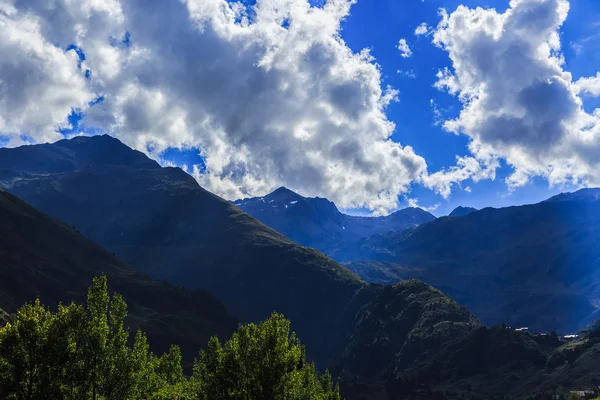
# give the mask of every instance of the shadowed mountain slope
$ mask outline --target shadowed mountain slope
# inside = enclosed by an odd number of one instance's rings
[[[140,328],[147,332],[151,343],[158,353],[167,351],[171,343],[179,344],[188,363],[214,334],[226,339],[236,328],[236,322],[217,298],[204,291],[187,291],[164,282],[155,281],[139,273],[134,272],[111,254],[81,235],[70,227],[39,212],[18,198],[0,189],[0,305],[6,312],[0,310],[0,319],[9,320],[7,312],[14,313],[19,306],[38,297],[46,304],[68,303],[73,300],[83,301],[93,277],[104,274],[108,277],[110,289],[121,293],[128,303],[130,314],[128,322],[132,329]]]

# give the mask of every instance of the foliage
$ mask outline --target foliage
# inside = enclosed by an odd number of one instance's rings
[[[242,327],[223,346],[216,337],[210,340],[207,350],[202,352],[194,367],[192,383],[200,399],[210,400],[243,399],[296,400],[304,399],[319,400],[335,400],[340,398],[338,386],[334,386],[329,371],[320,377],[316,374],[314,365],[306,362],[305,351],[294,333],[290,333],[290,323],[281,315],[274,313],[269,320],[257,325],[251,324]]]
[[[304,349],[290,329],[290,323],[277,313],[261,324],[242,326],[223,346],[216,337],[211,339],[207,351],[202,352],[194,367],[194,373],[191,379],[184,376],[180,348],[172,346],[169,352],[159,357],[150,352],[146,335],[139,329],[132,341],[124,322],[127,315],[127,305],[119,294],[109,295],[106,276],[94,279],[89,289],[86,307],[73,303],[67,306],[59,305],[56,312],[52,312],[39,301],[22,306],[13,322],[0,329],[0,398],[12,400],[64,399],[119,400],[253,399],[282,399],[339,400],[339,389],[334,384],[328,372],[321,376],[316,373],[314,365],[306,362]]]

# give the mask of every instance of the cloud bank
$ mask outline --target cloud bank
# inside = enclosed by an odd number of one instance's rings
[[[259,0],[254,7],[223,0],[198,0],[150,2],[139,0],[69,1],[3,0],[0,11],[0,116],[0,133],[17,145],[24,134],[33,142],[53,141],[61,137],[55,130],[69,126],[68,117],[72,109],[82,111],[82,125],[110,133],[130,145],[156,157],[168,147],[196,147],[202,150],[206,168],[195,167],[193,173],[202,186],[229,199],[262,194],[282,184],[308,195],[327,196],[345,208],[366,207],[380,214],[397,208],[399,195],[427,174],[426,162],[409,147],[389,140],[396,127],[385,115],[386,106],[397,99],[397,90],[382,87],[380,70],[367,50],[355,54],[340,37],[340,23],[348,14],[353,0],[329,0],[323,7],[311,7],[307,0]],[[86,56],[81,61],[73,49],[80,49]],[[102,101],[92,106],[88,104],[102,95]]]

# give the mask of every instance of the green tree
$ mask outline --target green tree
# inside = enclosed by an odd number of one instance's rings
[[[194,367],[192,382],[195,392],[200,399],[223,400],[335,400],[340,399],[339,390],[334,384],[328,372],[319,377],[313,364],[306,362],[305,350],[295,335],[290,329],[290,322],[275,312],[269,319],[259,324],[250,324],[243,326],[222,346],[217,338],[211,339],[207,350],[202,352]]]
[[[328,371],[319,376],[313,363],[307,363],[304,348],[291,330],[289,321],[276,313],[263,323],[241,326],[231,339],[222,345],[217,338],[212,338],[195,363],[191,381],[183,374],[181,350],[176,346],[171,346],[170,351],[158,358],[152,353],[145,334],[138,330],[131,346],[129,332],[125,325],[127,306],[120,294],[109,296],[106,277],[94,278],[88,293],[86,307],[73,303],[67,306],[59,305],[55,314],[43,306],[39,300],[21,307],[13,321],[0,328],[0,399],[15,400],[208,400],[340,400],[340,393]]]
[[[84,335],[87,324],[86,310],[81,306],[73,303],[68,306],[59,305],[48,328],[47,341],[47,351],[51,360],[48,376],[59,388],[58,392],[64,399],[71,400],[85,398],[85,384],[87,377],[82,361],[82,356],[85,344]]]
[[[103,362],[106,356],[106,346],[109,334],[108,317],[108,309],[110,300],[107,289],[107,280],[105,276],[101,276],[93,279],[91,287],[89,289],[87,299],[88,323],[85,332],[85,340],[87,344],[83,356],[84,367],[88,375],[88,384],[90,388],[92,400],[97,400],[102,383],[104,368]]]
[[[168,353],[164,354],[158,361],[158,366],[157,371],[160,377],[169,385],[177,385],[185,380],[182,367],[182,358],[180,349],[177,345],[172,345]]]

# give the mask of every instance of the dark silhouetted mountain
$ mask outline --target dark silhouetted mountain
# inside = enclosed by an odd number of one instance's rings
[[[460,206],[456,208],[448,215],[451,217],[459,217],[464,216],[472,212],[477,211],[477,209],[470,207],[466,207]]]
[[[595,386],[598,382],[597,368],[600,363],[600,329],[584,335],[574,342],[563,342],[555,334],[541,335],[498,326],[490,328],[483,327],[466,309],[439,291],[417,280],[408,280],[392,286],[369,285],[363,291],[371,291],[356,317],[351,336],[338,363],[339,373],[342,378],[342,392],[349,400],[368,399],[386,400],[399,399],[457,399],[469,398],[486,399],[499,398],[530,399],[537,395],[552,395]]]
[[[428,359],[450,343],[463,337],[482,325],[464,308],[439,291],[420,281],[412,279],[390,286],[373,285],[368,288],[374,292],[357,313],[353,330],[340,362],[342,376],[357,377],[369,381],[384,379],[391,371],[413,369],[420,363]]]
[[[120,292],[128,303],[130,314],[128,321],[132,329],[140,328],[146,331],[156,351],[160,353],[167,351],[171,343],[179,344],[189,364],[199,349],[205,346],[210,336],[215,335],[225,339],[235,330],[237,323],[217,298],[204,291],[187,291],[164,282],[158,282],[132,270],[108,252],[84,237],[73,229],[41,213],[14,196],[0,189],[0,306],[7,312],[0,311],[0,320],[9,321],[8,312],[14,313],[20,305],[39,297],[43,302],[55,304],[59,302],[83,301],[93,277],[103,274],[107,274],[110,289]]]
[[[596,200],[596,190],[585,190],[576,193],[562,195],[538,204],[497,209],[487,208],[459,218],[440,218],[409,231],[371,237],[357,246],[361,253],[357,259],[391,262],[420,270],[415,276],[443,290],[473,312],[487,325],[503,322],[515,326],[528,326],[539,331],[573,332],[599,317],[600,279],[600,200]]]
[[[600,363],[600,331],[593,332],[575,342],[561,342],[557,336],[529,334],[498,326],[490,328],[481,327],[461,337],[415,368],[394,374],[386,384],[388,398],[406,398],[407,390],[414,389],[415,381],[421,383],[421,386],[445,395],[440,398],[453,399],[469,398],[490,399],[494,398],[527,399],[552,399],[554,394],[565,394],[572,390],[581,390],[596,387],[598,383],[597,367]]]
[[[54,216],[63,219],[87,236],[119,255],[136,269],[190,288],[207,288],[217,294],[234,314],[245,321],[262,319],[274,311],[281,312],[292,321],[292,326],[306,345],[310,356],[325,365],[360,347],[357,336],[365,334],[357,328],[357,314],[365,319],[369,309],[385,306],[382,302],[398,296],[396,307],[414,301],[402,296],[418,296],[402,290],[387,293],[383,288],[367,285],[354,274],[317,251],[294,243],[229,203],[200,188],[194,179],[178,168],[161,168],[150,162],[129,162],[140,153],[125,154],[123,165],[113,158],[97,158],[104,162],[88,163],[79,158],[79,152],[85,155],[93,151],[87,147],[125,146],[112,137],[76,138],[79,150],[69,153],[67,164],[60,162],[65,147],[70,149],[74,147],[69,141],[60,141],[53,145],[46,145],[42,154],[33,146],[16,149],[0,149],[2,185]],[[53,163],[62,165],[59,173],[39,169],[31,170],[23,160],[32,157],[32,165],[43,165],[48,162],[37,158],[49,158]],[[296,195],[283,189],[273,194],[283,201],[293,202]],[[19,151],[18,168],[12,169],[4,155]],[[336,206],[322,199],[315,207],[325,214]],[[409,322],[416,325],[421,317],[417,309]],[[441,307],[437,310],[442,320],[446,309]],[[16,288],[26,285],[24,281],[11,284]],[[448,316],[448,323],[453,324],[453,316]],[[429,287],[422,285],[421,290],[430,291]],[[61,277],[60,272],[50,271],[54,275]],[[403,312],[412,312],[412,305]],[[390,321],[390,334],[394,334],[392,325]]]
[[[419,208],[406,208],[384,217],[367,217],[353,216],[341,213],[332,201],[322,198],[309,198],[301,196],[290,190],[282,187],[267,195],[259,198],[251,198],[235,201],[235,205],[297,243],[315,248],[336,259],[343,260],[336,256],[351,252],[357,241],[361,238],[393,231],[401,231],[436,219],[433,215]]]
[[[0,149],[0,185],[44,212],[65,222],[118,256],[136,270],[190,289],[205,288],[216,294],[234,315],[244,321],[260,321],[277,309],[293,322],[293,328],[311,351],[321,359],[326,359],[332,353],[341,333],[342,312],[358,288],[364,285],[360,278],[316,250],[297,245],[226,201],[202,189],[192,177],[178,168],[164,168],[110,136],[94,136],[62,140],[51,145],[29,146],[12,149]]]

